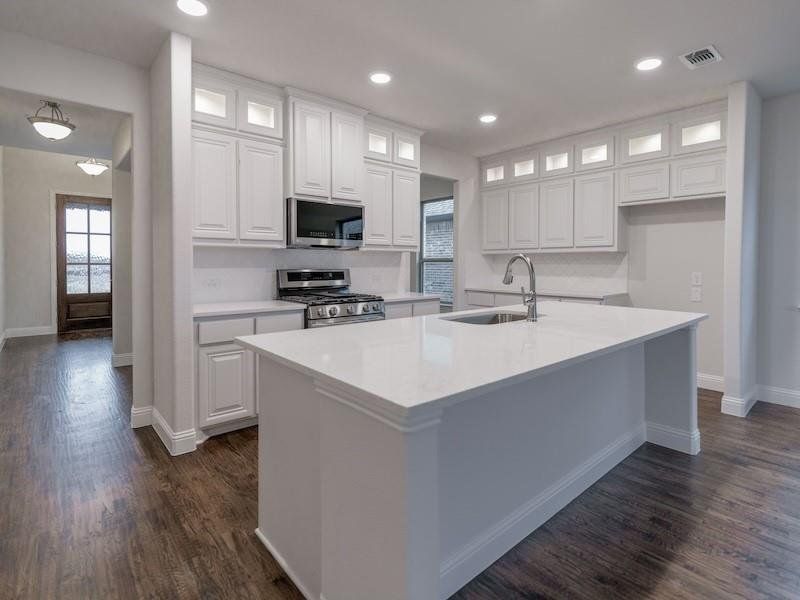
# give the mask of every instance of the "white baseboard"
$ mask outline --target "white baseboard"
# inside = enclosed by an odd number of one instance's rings
[[[51,335],[56,333],[55,327],[50,326],[39,326],[35,327],[15,328],[6,329],[4,337],[9,338],[26,337],[44,335]]]
[[[131,428],[138,428],[152,425],[153,421],[152,414],[153,406],[137,407],[131,406]]]
[[[442,562],[440,593],[443,598],[450,597],[468,581],[476,576],[568,504],[635,450],[645,441],[645,427],[642,425],[620,437],[509,515],[471,540]]]
[[[0,333],[0,351],[2,351],[5,345],[6,339],[6,335],[5,331],[1,332]]]
[[[134,356],[132,353],[125,353],[123,354],[112,354],[112,360],[111,358],[112,367],[116,368],[118,367],[133,366]]]
[[[796,408],[800,408],[800,390],[796,390],[787,388],[782,388],[773,386],[759,385],[757,395],[758,401],[782,405]]]
[[[302,582],[283,557],[260,530],[259,528],[255,528],[255,534],[257,537],[292,581],[304,597],[308,600],[313,600],[316,598],[323,600],[321,595],[316,597],[312,595],[307,586]]]
[[[178,432],[174,432],[166,421],[156,408],[152,407],[151,411],[152,417],[152,425],[164,445],[172,456],[176,456],[182,454],[194,451],[196,448],[196,434],[194,429],[189,429]]]
[[[668,426],[656,423],[646,422],[646,438],[648,442],[692,455],[697,455],[700,451],[700,433],[697,429],[693,432],[678,429]]]
[[[724,376],[703,373],[697,372],[697,384],[699,388],[720,392],[724,392]]]
[[[757,401],[756,395],[752,392],[743,398],[736,397],[728,394],[723,395],[721,405],[721,412],[728,415],[740,417],[746,417],[752,407]]]

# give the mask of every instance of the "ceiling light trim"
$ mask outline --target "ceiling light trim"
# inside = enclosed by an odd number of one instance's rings
[[[385,71],[374,71],[369,74],[369,78],[372,83],[378,85],[386,85],[392,81],[392,76],[389,72]]]
[[[209,10],[207,4],[206,4],[200,0],[177,0],[176,5],[181,11],[188,15],[196,17],[201,17],[207,15]]]
[[[497,121],[497,115],[493,113],[484,113],[479,116],[479,121],[483,124],[488,125],[493,123]]]
[[[637,61],[635,65],[636,69],[641,72],[646,72],[655,70],[661,67],[663,63],[663,59],[659,57],[655,56],[648,56],[650,57],[645,57]]]

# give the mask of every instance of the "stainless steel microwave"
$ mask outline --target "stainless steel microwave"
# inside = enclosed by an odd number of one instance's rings
[[[287,239],[289,247],[306,248],[355,249],[363,245],[364,218],[362,206],[347,204],[308,200],[290,197],[287,201]]]

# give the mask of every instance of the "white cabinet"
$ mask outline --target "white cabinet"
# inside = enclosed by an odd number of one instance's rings
[[[245,88],[240,88],[237,93],[238,97],[237,110],[237,129],[244,132],[276,138],[283,138],[283,100],[276,95],[272,95]]]
[[[192,136],[193,208],[193,237],[200,238],[234,239],[236,235],[236,138],[222,134],[202,131],[193,131]]]
[[[391,162],[392,158],[393,142],[393,134],[391,129],[389,128],[367,122],[365,126],[364,157],[387,162]]]
[[[393,174],[393,184],[392,188],[393,204],[392,214],[393,218],[393,243],[397,246],[415,246],[419,245],[420,218],[419,214],[420,208],[420,176],[418,172],[395,170]]]
[[[500,250],[509,248],[509,237],[508,233],[509,225],[509,206],[507,189],[482,193],[482,246],[484,250]]]
[[[385,317],[387,319],[404,318],[413,317],[413,308],[412,303],[385,303],[384,307]]]
[[[283,148],[278,145],[239,139],[238,143],[239,165],[239,238],[245,240],[259,240],[279,242],[283,241],[285,228],[282,178],[283,168]]]
[[[508,193],[508,246],[513,249],[539,248],[539,184],[529,184],[511,188]]]
[[[425,300],[427,301],[414,302],[412,305],[412,315],[416,317],[417,316],[431,315],[440,313],[440,300]]]
[[[230,83],[211,77],[207,77],[194,73],[192,88],[192,117],[194,121],[228,129],[236,129],[236,88]]]
[[[669,134],[670,128],[668,122],[660,122],[647,125],[637,126],[623,132],[620,139],[620,155],[622,163],[627,163],[646,160],[668,156],[670,151],[669,140]]]
[[[543,163],[542,176],[551,176],[573,172],[574,168],[573,157],[573,146],[568,144],[559,144],[549,146],[542,151]]]
[[[568,248],[573,246],[573,228],[574,204],[573,179],[544,182],[540,186],[540,244],[542,248]]]
[[[502,184],[507,183],[508,173],[508,167],[505,160],[496,160],[481,164],[482,180],[482,186],[487,187],[502,185]]]
[[[614,136],[610,134],[598,137],[593,137],[579,141],[575,147],[575,167],[576,171],[585,171],[595,169],[610,167],[614,165],[615,161],[615,157]]]
[[[392,188],[393,184],[393,170],[387,167],[367,163],[365,171],[364,218],[364,242],[368,245],[390,246],[393,242],[393,234],[392,230],[393,216]]]
[[[620,199],[620,204],[665,199],[669,197],[669,176],[670,168],[668,162],[659,164],[650,164],[643,166],[632,167],[621,170],[619,175]]]
[[[293,104],[293,131],[291,148],[293,160],[293,194],[329,197],[331,190],[330,180],[331,174],[331,112],[323,107],[296,100]]]
[[[363,138],[363,118],[345,113],[333,112],[331,117],[332,135],[332,196],[339,199],[355,201],[361,201],[363,176],[363,154],[362,150]]]
[[[677,197],[703,195],[724,194],[726,186],[726,158],[724,154],[717,154],[713,155],[689,158],[673,161],[671,169],[671,182],[672,196]]]
[[[230,343],[198,348],[198,424],[202,428],[255,415],[255,380],[254,355],[237,344]]]
[[[674,124],[673,139],[675,154],[682,154],[690,152],[696,152],[724,147],[726,143],[727,113],[722,112],[711,115],[697,116],[678,121]]]
[[[395,131],[393,136],[394,138],[394,148],[393,159],[396,164],[418,169],[420,165],[420,136],[400,131]]]
[[[375,116],[365,118],[363,156],[366,158],[388,162],[404,167],[415,169],[420,169],[420,140],[422,132]]]
[[[597,174],[580,176],[575,179],[574,200],[574,246],[579,247],[601,247],[614,245],[615,213],[617,209],[614,199],[614,174],[606,172]]]
[[[509,183],[515,183],[522,182],[539,177],[539,156],[538,152],[532,151],[523,151],[511,157],[509,161]]]

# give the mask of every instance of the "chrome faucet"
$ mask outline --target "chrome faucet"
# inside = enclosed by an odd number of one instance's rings
[[[503,280],[503,284],[510,285],[513,281],[512,266],[515,261],[522,260],[527,266],[529,272],[530,282],[530,290],[527,294],[523,285],[521,291],[523,303],[527,308],[527,321],[532,322],[538,322],[538,316],[535,271],[532,262],[528,257],[521,253],[513,256],[508,262]]]

